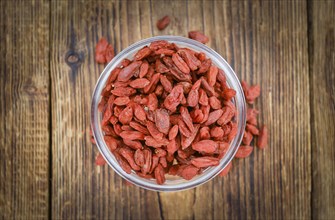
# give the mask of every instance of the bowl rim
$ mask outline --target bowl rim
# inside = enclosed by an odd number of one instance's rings
[[[92,97],[91,110],[91,129],[98,149],[110,167],[120,176],[130,182],[138,186],[149,190],[158,191],[179,191],[193,188],[203,184],[214,178],[217,175],[229,164],[234,157],[239,147],[242,140],[246,123],[246,103],[242,87],[236,74],[232,68],[224,58],[214,50],[203,44],[191,39],[183,37],[170,35],[164,35],[147,38],[139,41],[129,46],[123,50],[112,59],[104,69],[101,74],[96,83]],[[144,46],[159,40],[164,40],[178,44],[181,44],[181,47],[191,47],[194,51],[194,46],[200,51],[205,52],[206,56],[210,56],[211,60],[215,59],[215,64],[220,68],[224,70],[227,79],[227,83],[231,87],[233,83],[236,91],[236,96],[234,97],[237,114],[236,116],[238,128],[237,134],[233,140],[231,141],[229,149],[220,161],[220,165],[206,169],[206,175],[201,174],[189,181],[181,181],[182,183],[175,185],[167,185],[169,184],[158,185],[156,182],[150,181],[140,177],[135,173],[127,174],[120,166],[113,155],[108,148],[104,140],[99,118],[98,104],[99,104],[101,97],[101,93],[107,81],[111,71],[125,58],[132,55]]]

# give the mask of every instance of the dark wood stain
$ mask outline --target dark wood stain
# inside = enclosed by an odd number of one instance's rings
[[[0,219],[209,219],[332,219],[335,215],[335,177],[334,173],[335,159],[335,1],[329,1],[168,1],[145,0],[141,1],[60,1],[54,0],[16,1],[0,1],[0,159]],[[103,36],[114,44],[116,53],[142,38],[160,35],[172,35],[187,36],[188,30],[201,30],[211,38],[208,45],[222,55],[232,66],[240,79],[262,85],[262,96],[254,106],[261,110],[259,121],[268,125],[270,132],[269,148],[263,151],[256,149],[248,159],[234,160],[231,173],[226,178],[217,178],[193,190],[171,193],[157,193],[126,185],[122,179],[108,167],[96,167],[93,162],[98,149],[90,143],[89,133],[90,123],[90,98],[97,80],[104,66],[95,63],[94,52],[96,43]],[[163,32],[156,29],[156,21],[164,15],[171,16],[171,24]]]

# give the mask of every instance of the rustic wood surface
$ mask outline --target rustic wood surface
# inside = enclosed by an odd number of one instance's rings
[[[49,42],[49,2],[45,1],[32,2],[24,1],[20,2],[0,1],[0,100],[0,164],[0,219],[21,219],[26,218],[35,219],[48,217],[50,192],[49,180],[50,142],[50,117],[50,113]]]
[[[302,219],[333,219],[335,215],[335,128],[335,1],[179,1],[63,1],[59,0],[43,1],[12,1],[0,0],[0,117],[1,121],[0,136],[0,219],[93,219]],[[125,185],[123,180],[109,167],[95,167],[94,160],[97,150],[89,138],[91,96],[95,83],[104,67],[94,62],[94,47],[100,37],[107,37],[118,52],[140,39],[164,34],[186,36],[189,30],[201,30],[211,38],[208,45],[221,54],[232,66],[241,80],[262,85],[262,95],[255,106],[261,110],[260,122],[268,125],[270,132],[269,149],[257,150],[247,159],[234,161],[232,170],[226,178],[217,178],[195,189],[173,193],[159,193]],[[163,31],[157,31],[156,21],[167,13],[171,18],[171,24]]]
[[[310,27],[309,36],[309,57],[310,79],[311,123],[312,168],[312,216],[316,219],[324,219],[335,218],[335,177],[334,173],[335,163],[335,126],[335,54],[335,1],[328,1],[321,4],[318,2],[309,3],[309,10],[308,14]]]

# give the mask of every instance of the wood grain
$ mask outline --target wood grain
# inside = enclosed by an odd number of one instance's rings
[[[90,113],[91,95],[97,80],[104,67],[95,63],[94,56],[95,43],[103,36],[115,45],[117,53],[131,44],[143,38],[151,36],[151,27],[149,18],[150,5],[148,1],[137,2],[133,1],[108,2],[104,1],[66,2],[53,1],[51,5],[53,9],[51,13],[51,38],[52,42],[51,49],[52,108],[52,126],[53,130],[52,151],[52,172],[53,176],[52,189],[52,217],[57,219],[62,218],[74,219],[78,218],[117,219],[136,219],[140,217],[146,219],[156,219],[160,217],[159,198],[157,193],[144,190],[137,187],[131,187],[124,185],[124,181],[108,167],[97,167],[94,163],[94,159],[98,152],[96,147],[90,143],[89,131],[90,123]],[[79,58],[78,62],[70,63],[66,61],[69,54]]]
[[[77,4],[62,2],[52,2],[51,26],[52,52],[51,63],[52,91],[52,125],[54,138],[52,142],[53,180],[53,218],[107,218],[135,218],[139,216],[146,218],[180,219],[226,218],[230,219],[253,218],[309,218],[311,214],[310,210],[311,170],[309,120],[303,120],[310,117],[309,106],[309,83],[308,64],[307,15],[306,2],[237,2],[179,1],[125,2],[99,2],[95,4],[89,2]],[[122,185],[122,180],[107,167],[97,168],[92,162],[95,156],[96,150],[89,142],[87,134],[89,124],[90,96],[95,82],[103,67],[94,63],[94,45],[100,37],[105,36],[114,43],[118,51],[138,40],[152,35],[169,34],[187,36],[187,30],[203,30],[211,39],[209,45],[223,55],[232,65],[240,77],[252,83],[260,83],[263,89],[263,94],[256,107],[263,110],[259,122],[269,124],[271,133],[270,148],[264,151],[256,150],[250,158],[234,162],[233,172],[226,179],[216,179],[196,189],[174,193],[156,193]],[[170,15],[172,22],[162,33],[155,28],[156,21],[166,14]],[[79,62],[70,64],[65,62],[68,53],[79,57]]]
[[[331,1],[178,1],[156,1],[152,0],[134,1],[79,1],[0,1],[0,117],[2,125],[0,131],[0,219],[35,219],[51,217],[57,219],[250,219],[332,219],[335,214],[334,146],[335,142],[334,88],[335,82],[335,3]],[[269,147],[263,151],[256,149],[248,159],[233,161],[233,169],[227,177],[215,179],[195,189],[172,193],[157,193],[127,185],[110,167],[95,167],[94,160],[98,150],[90,142],[89,134],[91,97],[95,84],[104,66],[94,62],[94,46],[101,37],[106,37],[114,46],[117,53],[138,40],[159,35],[173,35],[186,36],[189,30],[201,30],[211,38],[208,45],[222,55],[233,67],[239,78],[253,84],[261,84],[262,95],[255,105],[261,112],[258,123],[268,125],[270,132]],[[171,23],[164,31],[156,29],[156,21],[165,15],[170,15]],[[49,174],[52,181],[49,186]]]
[[[0,219],[39,219],[48,217],[49,203],[49,103],[49,1],[0,1],[0,85],[0,119],[1,123],[0,132]]]
[[[310,62],[311,103],[312,149],[312,177],[313,181],[312,186],[312,217],[315,219],[330,219],[335,217],[335,177],[334,173],[335,163],[335,152],[334,148],[335,142],[335,130],[334,126],[335,122],[335,22],[335,1],[314,1],[309,4],[309,18],[310,30],[309,34]]]

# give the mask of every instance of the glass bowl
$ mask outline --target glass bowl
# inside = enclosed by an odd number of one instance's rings
[[[115,172],[128,181],[136,185],[149,190],[158,191],[177,191],[189,189],[200,185],[210,180],[220,173],[230,162],[233,158],[239,147],[243,136],[246,122],[246,104],[242,88],[238,79],[232,68],[230,66],[218,53],[206,46],[194,40],[177,36],[157,36],[142,40],[128,47],[122,51],[106,66],[98,80],[95,89],[93,93],[91,109],[91,126],[96,143],[99,150],[109,165]],[[104,88],[110,74],[112,70],[118,66],[123,59],[127,58],[132,60],[134,55],[138,50],[156,40],[165,40],[176,44],[177,46],[189,48],[196,51],[205,53],[207,57],[211,59],[213,63],[223,70],[225,72],[228,86],[236,90],[236,95],[233,101],[237,110],[237,114],[235,118],[238,126],[238,130],[237,134],[230,144],[229,150],[221,160],[218,166],[208,168],[199,175],[190,180],[185,180],[177,176],[166,175],[166,182],[162,185],[158,185],[154,179],[150,180],[139,177],[135,172],[128,174],[122,169],[113,155],[108,148],[104,140],[101,125],[102,116],[98,109],[98,105],[101,98],[101,93]]]

